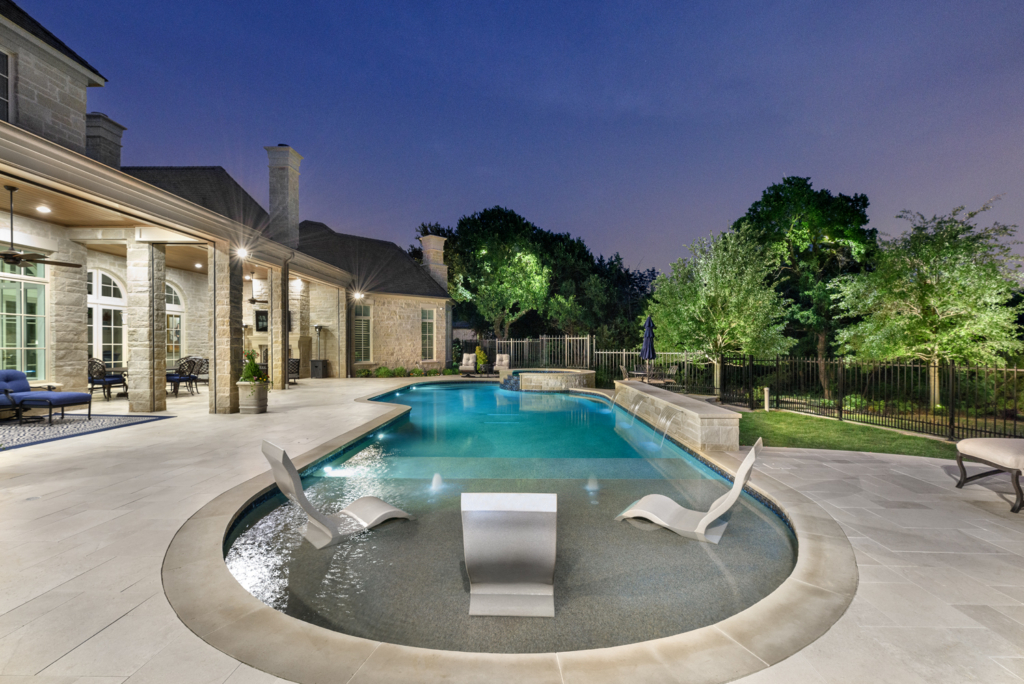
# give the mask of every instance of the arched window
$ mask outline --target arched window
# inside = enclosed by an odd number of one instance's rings
[[[183,341],[183,324],[184,314],[183,299],[176,288],[165,282],[166,326],[166,364],[168,368],[176,367],[182,355]]]
[[[87,272],[87,303],[88,353],[90,358],[101,358],[108,368],[124,368],[126,361],[124,343],[126,323],[124,287],[114,276],[98,270]]]

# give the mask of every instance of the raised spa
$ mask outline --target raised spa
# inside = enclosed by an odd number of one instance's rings
[[[303,475],[307,497],[320,509],[333,514],[359,496],[374,495],[412,514],[416,520],[391,521],[320,552],[303,539],[304,514],[277,494],[240,518],[225,543],[226,562],[234,577],[257,598],[288,615],[353,636],[418,647],[459,651],[530,653],[589,649],[652,640],[712,624],[749,607],[774,590],[793,571],[797,544],[789,528],[772,511],[745,493],[731,512],[727,532],[718,546],[692,541],[648,523],[615,522],[614,517],[645,494],[661,493],[692,509],[705,509],[730,486],[728,481],[626,411],[594,398],[578,395],[504,391],[492,384],[422,385],[382,395],[377,400],[410,405],[410,414],[306,469]],[[555,618],[469,617],[469,584],[464,565],[459,501],[461,492],[537,492],[558,494]]]

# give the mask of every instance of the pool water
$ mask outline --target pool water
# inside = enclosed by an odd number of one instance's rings
[[[320,509],[333,514],[359,496],[374,495],[414,515],[415,521],[394,520],[319,552],[301,537],[306,520],[300,510],[279,496],[249,513],[230,539],[225,561],[238,581],[263,602],[296,618],[351,635],[412,646],[461,651],[532,653],[607,647],[673,635],[720,621],[765,597],[791,573],[796,557],[796,539],[777,516],[745,494],[730,513],[728,528],[719,546],[692,541],[645,522],[615,522],[614,517],[643,494],[661,493],[688,507],[705,510],[730,484],[639,420],[609,403],[576,395],[509,392],[490,384],[437,385],[391,392],[378,400],[410,405],[410,414],[337,457],[325,459],[303,475],[308,498]],[[557,492],[558,528],[554,618],[469,617],[469,581],[463,563],[460,498],[461,492]]]

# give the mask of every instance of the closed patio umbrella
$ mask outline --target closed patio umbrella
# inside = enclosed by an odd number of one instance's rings
[[[656,353],[654,347],[654,342],[655,336],[654,332],[655,326],[651,317],[652,316],[648,316],[644,324],[644,331],[643,342],[640,356],[641,360],[646,362],[647,370],[647,376],[649,381],[650,369],[650,362],[656,358]]]

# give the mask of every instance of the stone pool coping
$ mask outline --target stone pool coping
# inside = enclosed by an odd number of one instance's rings
[[[797,562],[791,575],[773,592],[749,608],[718,623],[670,637],[621,646],[593,650],[536,654],[497,654],[431,650],[368,640],[321,628],[283,614],[254,598],[233,578],[223,558],[223,541],[236,517],[253,501],[275,486],[269,471],[228,490],[203,507],[178,530],[166,553],[162,569],[164,591],[176,614],[191,631],[218,650],[257,669],[303,684],[344,681],[353,683],[407,681],[486,682],[523,681],[590,684],[621,681],[680,682],[727,682],[772,666],[817,640],[843,615],[857,591],[858,573],[852,547],[836,520],[813,501],[761,472],[755,471],[749,484],[777,504],[790,521],[798,540]],[[393,405],[381,415],[312,449],[293,459],[300,469],[410,411],[410,407]],[[705,452],[697,455],[733,474],[744,454],[737,452]],[[480,382],[458,378],[409,378],[407,382],[354,400],[361,403],[408,385],[441,382]],[[604,392],[584,392],[609,400]]]

